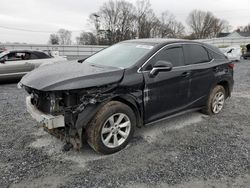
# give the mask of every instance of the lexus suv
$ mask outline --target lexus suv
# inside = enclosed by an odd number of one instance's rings
[[[141,127],[188,111],[199,110],[206,114],[211,115],[220,113],[223,108],[225,100],[230,97],[233,86],[233,71],[234,65],[215,47],[203,43],[185,40],[169,39],[139,39],[120,42],[84,60],[73,63],[60,63],[38,68],[24,76],[18,85],[24,88],[30,94],[26,99],[27,111],[50,132],[59,132],[64,135],[65,149],[73,147],[80,147],[85,139],[95,151],[105,154],[111,154],[124,148],[132,137],[136,127]]]

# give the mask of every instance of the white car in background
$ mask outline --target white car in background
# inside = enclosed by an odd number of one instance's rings
[[[242,52],[241,47],[239,46],[229,46],[231,47],[224,48],[220,48],[220,49],[224,54],[224,55],[228,57],[228,59],[229,59],[233,61],[239,61],[241,60]]]
[[[67,58],[64,56],[52,56],[45,53],[45,52],[33,50],[11,50],[9,51],[7,50],[0,53],[0,81],[2,81],[14,79],[19,79],[27,73],[40,66],[57,63],[60,62],[67,61]]]

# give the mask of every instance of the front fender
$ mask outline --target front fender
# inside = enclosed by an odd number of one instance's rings
[[[92,120],[95,115],[99,110],[100,108],[110,101],[111,100],[107,100],[107,101],[100,103],[95,104],[91,104],[87,106],[86,107],[83,111],[79,113],[77,118],[76,123],[75,125],[76,129],[86,128],[86,127],[91,120]]]
[[[127,95],[117,95],[112,97],[111,97],[104,101],[100,103],[92,104],[87,105],[85,109],[81,112],[78,115],[75,126],[76,128],[77,129],[86,128],[89,123],[94,117],[99,110],[106,104],[111,101],[118,101],[122,102],[132,108],[132,109],[135,113],[137,120],[137,125],[139,128],[143,124],[142,120],[143,110],[135,101],[136,101],[133,96]]]

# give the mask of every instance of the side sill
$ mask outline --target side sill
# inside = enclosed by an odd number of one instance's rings
[[[175,117],[188,113],[200,110],[203,108],[201,107],[197,108],[193,108],[188,110],[185,110],[181,112],[171,115],[165,117],[158,120],[156,120],[146,124],[143,125],[146,126],[147,126],[161,122]]]

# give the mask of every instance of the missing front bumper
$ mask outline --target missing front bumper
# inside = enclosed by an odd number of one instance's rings
[[[39,122],[41,124],[49,129],[53,129],[61,127],[65,127],[64,115],[53,116],[49,114],[45,114],[37,109],[34,105],[33,106],[31,102],[31,98],[29,95],[26,99],[26,104],[27,110],[35,120]]]

